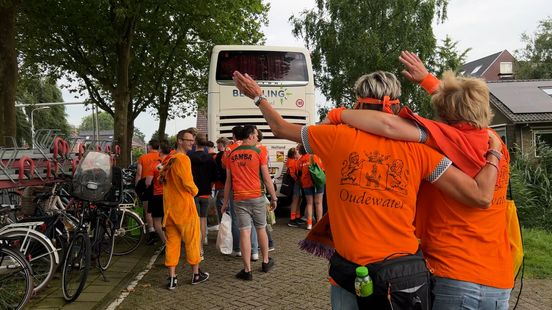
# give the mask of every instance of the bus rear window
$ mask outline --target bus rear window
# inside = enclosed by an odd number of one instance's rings
[[[221,81],[232,80],[232,73],[236,70],[242,73],[248,73],[254,80],[269,81],[308,81],[307,63],[305,57],[302,53],[294,52],[260,51],[221,51],[218,56],[216,76],[216,81]]]

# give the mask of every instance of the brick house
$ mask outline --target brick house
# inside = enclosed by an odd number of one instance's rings
[[[506,50],[502,51],[465,64],[464,64],[459,71],[460,75],[482,78],[488,81],[505,80],[512,79],[514,78],[514,74],[516,59]]]
[[[490,102],[495,115],[491,125],[504,139],[510,150],[517,146],[523,153],[528,154],[537,155],[535,146],[541,141],[546,143],[552,146],[552,80],[512,80],[508,81],[489,81],[488,85],[491,93]]]

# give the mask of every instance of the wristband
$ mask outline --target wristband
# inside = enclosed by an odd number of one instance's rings
[[[492,162],[487,160],[486,163],[487,164],[491,165],[497,169],[498,172],[499,170],[499,169],[498,165]]]
[[[502,158],[502,153],[500,151],[492,149],[490,149],[488,150],[486,155],[490,155],[494,156],[500,161]]]
[[[436,92],[439,86],[440,82],[436,77],[429,73],[424,77],[424,79],[418,84],[425,90],[430,94],[432,94]]]
[[[341,118],[343,110],[345,110],[344,106],[339,108],[335,108],[329,111],[327,115],[327,117],[331,124],[335,124],[334,125],[343,123]]]
[[[254,99],[254,104],[258,107],[262,100],[267,98],[265,97],[261,95],[262,96],[256,96]]]

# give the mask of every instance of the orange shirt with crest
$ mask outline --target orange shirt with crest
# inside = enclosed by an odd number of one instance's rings
[[[438,168],[447,168],[450,161],[434,150],[422,144],[389,140],[385,138],[369,134],[345,125],[319,125],[302,128],[302,139],[307,151],[316,153],[326,165],[328,209],[332,234],[335,247],[338,253],[348,260],[358,264],[364,265],[381,260],[393,253],[415,253],[419,246],[414,230],[413,222],[416,210],[416,201],[418,189],[422,180],[426,178],[433,181],[437,180],[443,170]]]
[[[418,198],[418,207],[416,217],[416,234],[420,238],[423,251],[429,266],[436,276],[475,283],[505,289],[512,288],[514,284],[513,264],[506,226],[506,196],[509,178],[509,154],[507,148],[503,143],[502,148],[503,157],[499,163],[499,172],[492,203],[489,209],[480,209],[464,205],[446,196],[434,186],[426,183],[421,186]],[[431,141],[432,146],[437,147],[435,143]]]
[[[266,153],[266,148],[262,149],[253,146],[240,145],[231,152],[227,159],[227,168],[231,171],[232,188],[234,195],[234,200],[238,201],[247,199],[258,198],[263,194],[263,185],[260,167],[263,165],[267,165],[268,156]]]

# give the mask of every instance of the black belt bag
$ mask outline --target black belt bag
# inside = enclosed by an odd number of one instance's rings
[[[393,309],[420,309],[427,310],[431,309],[430,288],[430,274],[425,263],[421,250],[415,254],[409,254],[404,256],[392,257],[402,253],[393,254],[379,262],[373,263],[366,266],[369,270],[369,274],[372,279],[374,286],[374,291],[371,296],[363,298],[357,297],[360,310],[368,308],[378,309],[382,307]],[[355,268],[360,266],[345,259],[336,252],[330,260],[330,268],[329,273],[333,280],[343,288],[355,295],[354,282],[356,277]]]

